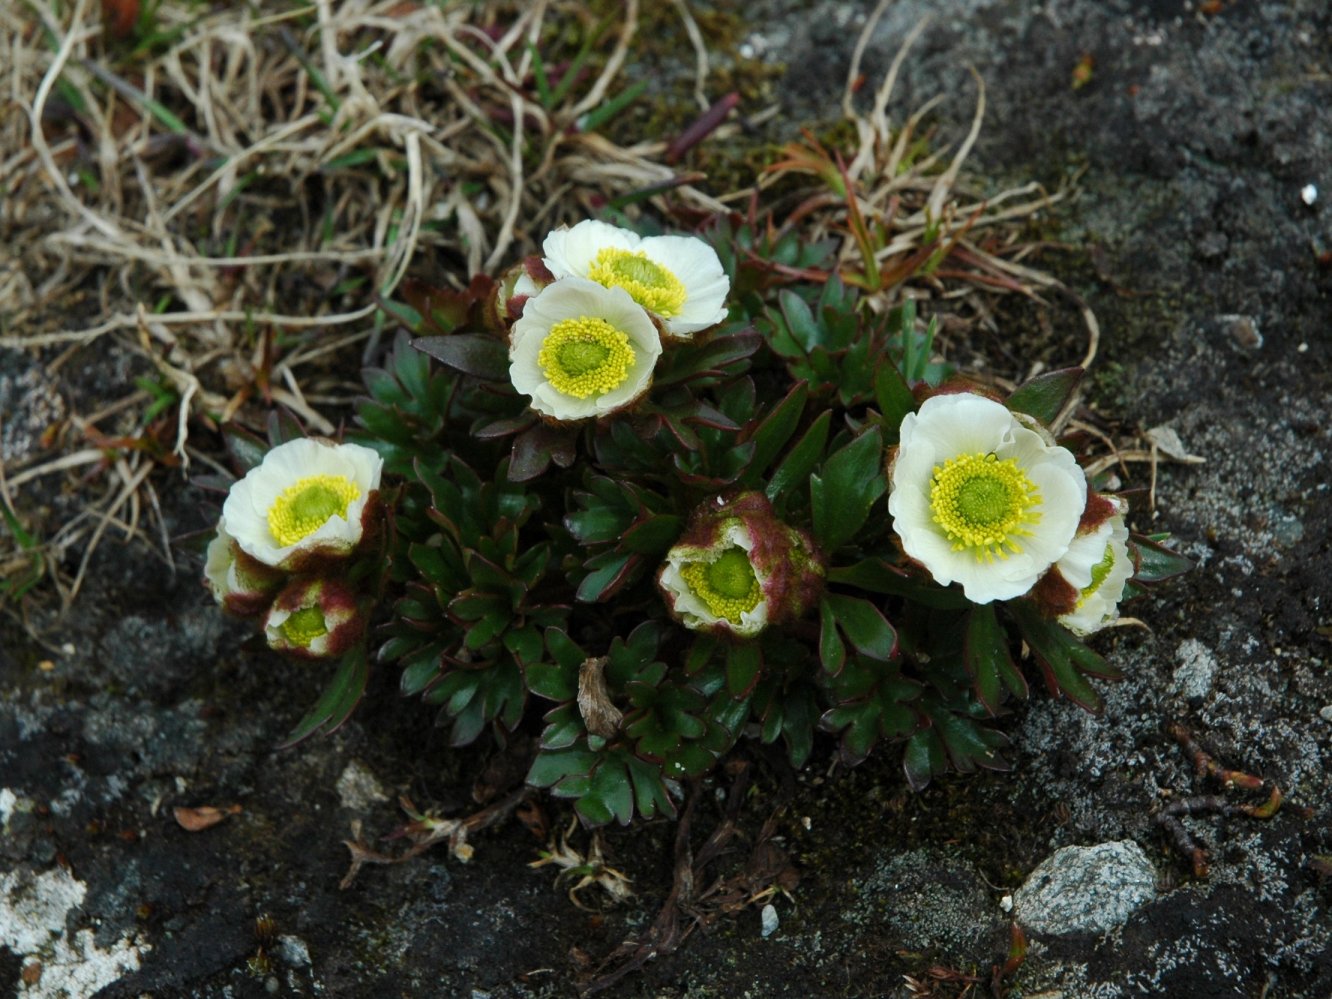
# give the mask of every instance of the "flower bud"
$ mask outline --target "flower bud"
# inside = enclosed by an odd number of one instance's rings
[[[695,513],[683,538],[670,550],[658,576],[658,585],[673,616],[688,628],[750,638],[771,624],[780,624],[800,616],[812,606],[822,589],[824,570],[822,558],[807,534],[778,520],[764,494],[749,491],[729,501],[701,507]]]
[[[273,595],[284,579],[283,573],[262,563],[245,553],[227,531],[224,518],[218,524],[215,536],[208,546],[203,581],[217,602],[227,612],[240,617],[258,616],[269,606]]]
[[[1044,575],[1029,595],[1044,615],[1053,617],[1076,634],[1085,636],[1099,630],[1117,618],[1124,585],[1134,570],[1127,548],[1128,532],[1124,518],[1128,504],[1119,497],[1091,493],[1077,531],[1066,552]]]
[[[505,271],[500,277],[490,309],[493,325],[497,328],[505,328],[521,317],[527,300],[556,280],[540,257],[534,255],[525,258]]]
[[[275,599],[263,625],[269,646],[277,651],[302,658],[319,659],[341,656],[360,638],[365,628],[365,616],[354,593],[340,581],[309,576],[294,577]]]

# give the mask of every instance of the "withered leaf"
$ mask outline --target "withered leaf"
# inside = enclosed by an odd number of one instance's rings
[[[605,683],[604,670],[609,661],[607,657],[597,657],[584,660],[579,671],[577,703],[589,733],[606,738],[613,737],[618,731],[624,715],[612,702]]]
[[[188,832],[198,832],[216,825],[228,816],[241,812],[241,806],[236,804],[222,807],[204,806],[193,808],[177,806],[172,811],[178,824]]]

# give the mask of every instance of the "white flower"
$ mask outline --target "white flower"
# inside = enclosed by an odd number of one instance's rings
[[[604,286],[623,288],[638,304],[663,320],[668,335],[684,338],[721,322],[727,314],[726,299],[731,285],[714,250],[702,240],[691,236],[668,235],[643,238],[631,231],[593,220],[584,220],[571,229],[561,228],[549,233],[543,243],[544,263],[557,280],[572,277],[588,278]]]
[[[555,419],[569,421],[608,415],[632,403],[648,389],[661,347],[659,334],[646,312],[621,288],[606,288],[590,280],[568,278],[549,285],[527,300],[521,317],[515,323],[510,334],[510,376],[515,389],[530,396],[533,410]]]
[[[375,450],[356,444],[327,444],[309,439],[296,439],[269,450],[262,462],[231,488],[223,507],[223,522],[242,550],[263,564],[290,570],[312,557],[346,556],[361,542],[366,504],[379,485],[383,462]]]
[[[1068,550],[1086,503],[1087,483],[1072,454],[1027,426],[999,402],[970,393],[933,396],[902,422],[899,451],[890,470],[889,512],[906,554],[924,565],[940,585],[960,582],[969,601],[981,604],[1020,597]]]
[[[330,658],[346,652],[363,634],[365,622],[354,593],[341,583],[314,577],[295,577],[275,599],[264,622],[264,630],[269,646],[275,650],[303,658]]]
[[[671,549],[657,580],[675,615],[686,627],[697,630],[724,630],[741,637],[753,637],[768,624],[770,609],[764,594],[768,579],[750,558],[755,539],[741,522],[732,521],[724,525],[715,543],[704,547],[680,544]]]
[[[204,582],[217,602],[228,612],[242,616],[251,616],[262,612],[271,601],[272,594],[283,578],[281,573],[259,562],[242,552],[226,529],[225,519],[221,519],[206,554]]]
[[[1073,610],[1058,617],[1059,622],[1078,635],[1087,635],[1099,630],[1118,618],[1118,607],[1127,581],[1134,572],[1127,545],[1129,534],[1123,515],[1124,501],[1115,499],[1118,511],[1092,531],[1074,538],[1066,554],[1056,565],[1063,578],[1079,590],[1076,606]]]

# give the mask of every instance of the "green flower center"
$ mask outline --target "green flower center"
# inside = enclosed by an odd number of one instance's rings
[[[613,248],[602,248],[589,267],[588,277],[608,288],[621,287],[639,304],[650,311],[667,318],[678,315],[687,299],[684,285],[671,271],[647,257],[644,252]]]
[[[635,355],[626,334],[600,318],[583,316],[558,322],[551,327],[538,354],[538,362],[548,382],[562,394],[580,399],[603,395],[623,384],[635,362]]]
[[[1040,521],[1040,492],[1012,458],[1001,461],[992,453],[971,453],[958,455],[934,467],[930,492],[931,513],[935,522],[950,540],[955,551],[969,550],[979,561],[1006,558],[1022,550],[1017,539],[1031,534],[1029,528]]]
[[[1080,608],[1101,586],[1105,581],[1115,564],[1115,555],[1111,545],[1107,544],[1102,558],[1092,570],[1090,584],[1081,591],[1076,607]]]
[[[287,641],[297,647],[306,648],[317,638],[327,633],[327,627],[324,614],[319,607],[308,607],[295,611],[279,625],[279,630]]]
[[[734,547],[724,552],[713,562],[690,562],[681,567],[681,574],[693,593],[704,603],[710,614],[719,619],[723,618],[737,625],[741,623],[742,615],[758,606],[762,598],[761,587],[747,554],[742,548]]]
[[[273,536],[282,548],[294,544],[316,531],[333,516],[346,517],[349,504],[361,496],[357,484],[344,476],[330,475],[304,477],[285,489],[274,502],[268,513],[268,526]]]

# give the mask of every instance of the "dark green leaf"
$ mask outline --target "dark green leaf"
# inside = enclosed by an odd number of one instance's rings
[[[940,587],[933,583],[919,580],[882,559],[871,558],[860,561],[850,566],[830,568],[827,575],[828,582],[853,586],[876,593],[900,596],[928,607],[939,609],[961,609],[970,605],[960,590]]]
[[[494,336],[477,333],[466,333],[440,336],[423,337],[412,340],[412,347],[427,354],[449,367],[468,375],[488,381],[507,382],[509,377],[509,360],[507,347]]]
[[[766,489],[768,500],[776,501],[779,495],[806,482],[823,452],[831,423],[831,411],[825,410],[818,417],[798,442],[788,453],[771,478]]]
[[[874,391],[876,402],[884,419],[884,430],[889,444],[894,444],[899,440],[901,423],[916,407],[915,399],[897,367],[890,358],[884,357],[879,362],[874,379]]]
[[[826,552],[832,552],[853,537],[864,523],[874,502],[886,491],[887,485],[883,464],[884,457],[882,440],[877,430],[869,430],[831,456],[824,464],[821,475],[810,477],[811,508],[815,538]]]
[[[820,620],[821,624],[819,650],[822,666],[829,673],[835,675],[841,672],[845,663],[845,647],[837,631],[835,614],[832,606],[825,595],[820,601]]]
[[[681,518],[671,515],[659,515],[639,522],[624,533],[623,540],[624,547],[633,552],[648,555],[663,555],[679,537],[682,529]]]
[[[1027,693],[1026,683],[1014,665],[1010,654],[1008,635],[999,623],[993,604],[975,606],[968,616],[964,648],[964,663],[968,672],[972,677],[977,698],[991,715],[996,714],[1002,702],[1001,684],[1006,686],[1016,696],[1025,698]]]
[[[541,749],[546,750],[564,749],[574,744],[578,739],[586,734],[583,720],[576,706],[568,703],[549,711],[545,717],[546,725],[541,735],[540,744]]]
[[[542,751],[537,754],[526,777],[526,783],[537,788],[549,787],[571,775],[585,775],[596,763],[599,755],[585,748],[575,747],[569,749]]]
[[[933,777],[946,773],[948,769],[947,757],[940,734],[931,726],[918,731],[908,739],[905,747],[903,760],[905,775],[913,791],[920,792],[927,786]]]
[[[1192,561],[1159,543],[1141,535],[1133,535],[1129,542],[1129,549],[1135,568],[1132,582],[1139,585],[1148,586],[1164,581],[1189,571],[1194,567]]]
[[[1010,410],[1030,415],[1048,427],[1055,419],[1071,397],[1083,377],[1084,371],[1080,366],[1043,373],[1018,386],[1005,403]]]
[[[403,670],[400,682],[400,690],[404,696],[413,696],[421,692],[440,674],[442,667],[440,650],[436,645],[431,644],[404,659],[402,666]]]
[[[897,652],[897,638],[895,630],[878,608],[868,601],[860,598],[828,593],[823,599],[832,611],[848,640],[863,655],[880,662],[889,662]]]
[[[1026,601],[1013,601],[1007,605],[1042,670],[1048,690],[1057,697],[1060,693],[1088,711],[1099,711],[1101,698],[1086,680],[1084,674],[1110,679],[1117,679],[1121,673],[1057,622],[1043,617],[1035,607]]]
[[[246,472],[260,465],[269,448],[262,439],[232,423],[227,423],[221,427],[227,449],[240,468]]]
[[[808,396],[808,383],[801,381],[772,410],[756,428],[750,437],[754,445],[754,450],[749,463],[749,471],[756,476],[762,474],[785,446],[795,431],[803,414]]]
[[[556,702],[572,700],[577,694],[577,670],[571,670],[549,663],[539,662],[529,664],[526,668],[525,672],[528,689],[540,696]]]
[[[589,571],[578,587],[576,598],[579,602],[590,603],[608,600],[627,582],[631,573],[639,563],[639,557],[635,555],[619,553],[611,551],[588,560],[586,564]]]
[[[748,694],[757,682],[762,670],[763,660],[759,643],[754,641],[736,643],[728,648],[726,665],[727,687],[733,697],[740,698]]]
[[[336,672],[312,709],[305,715],[280,746],[285,749],[318,732],[333,732],[348,719],[363,695],[369,677],[369,664],[364,646],[358,645],[342,657]]]
[[[627,756],[625,761],[632,780],[635,800],[639,814],[646,819],[651,818],[658,814],[668,817],[676,817],[676,808],[663,782],[659,767],[633,756]]]

